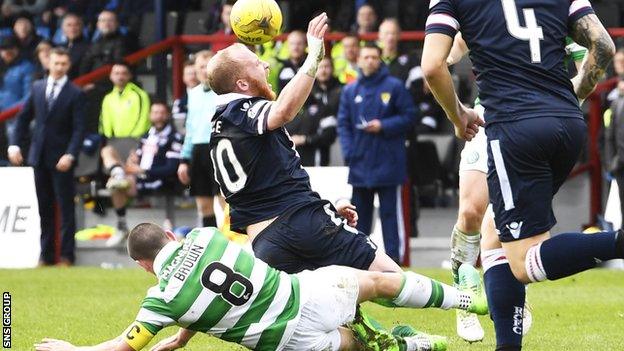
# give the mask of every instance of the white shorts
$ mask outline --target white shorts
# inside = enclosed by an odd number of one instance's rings
[[[309,297],[302,307],[301,316],[291,337],[282,349],[284,351],[298,351],[302,350],[317,351],[339,351],[341,340],[338,328],[354,320],[359,290],[358,279],[352,269],[338,266],[330,266],[311,271],[306,271],[296,274],[299,278],[301,294],[307,294]]]
[[[482,172],[486,174],[488,173],[487,139],[484,128],[480,127],[476,136],[470,142],[466,142],[461,154],[461,158],[459,168],[460,173],[464,171],[469,171],[474,170]],[[483,107],[477,105],[475,109],[483,119],[484,112]]]

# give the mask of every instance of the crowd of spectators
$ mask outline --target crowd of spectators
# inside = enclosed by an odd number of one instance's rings
[[[123,57],[139,49],[138,39],[144,26],[138,14],[153,12],[154,0],[0,0],[0,111],[25,103],[31,94],[33,82],[48,77],[50,70],[50,55],[57,46],[63,48],[72,61],[66,76],[71,80],[105,65],[114,65],[109,78],[83,86],[84,122],[83,135],[90,145],[112,138],[136,138],[136,152],[122,158],[110,145],[101,144],[102,172],[111,176],[108,182],[120,230],[127,230],[125,219],[127,199],[157,183],[159,188],[176,178],[196,196],[199,217],[204,225],[214,225],[213,198],[219,194],[213,183],[196,182],[212,172],[211,165],[200,162],[207,146],[210,124],[202,119],[215,95],[204,82],[202,70],[213,53],[227,46],[230,42],[216,42],[207,49],[191,55],[184,66],[185,93],[171,104],[163,102],[150,103],[149,94],[133,78],[135,68],[122,61]],[[305,27],[312,14],[322,11],[329,13],[332,30],[347,33],[341,40],[330,43],[331,49],[318,68],[317,81],[299,117],[286,126],[304,166],[346,165],[350,167],[358,207],[365,212],[372,206],[372,195],[379,194],[384,207],[380,217],[385,218],[384,231],[397,232],[397,188],[409,175],[412,179],[420,177],[413,171],[430,170],[430,165],[411,167],[417,148],[419,136],[425,134],[452,135],[451,128],[423,78],[418,43],[399,41],[401,30],[423,30],[428,8],[428,1],[391,0],[299,1],[281,0],[280,5],[285,13],[285,30],[290,33],[284,42],[271,42],[256,48],[258,55],[271,65],[269,81],[277,94],[298,71],[306,57]],[[187,11],[202,11],[206,20],[197,22],[198,33],[232,34],[229,19],[233,1],[166,0],[164,4],[166,11],[177,11],[183,23]],[[470,104],[475,96],[471,74],[454,74],[463,101]],[[16,118],[0,123],[0,150],[7,150],[7,139],[15,134]],[[624,114],[621,108],[624,84],[609,94],[614,114]],[[624,51],[619,51],[614,64],[615,76],[624,77]],[[597,0],[597,11],[601,4],[612,12],[616,3],[624,19],[624,1],[604,2]],[[378,40],[365,42],[360,35],[378,32]],[[370,232],[369,215],[365,214],[361,230]],[[396,239],[389,239],[388,245],[394,248],[393,257],[398,255]],[[16,140],[27,152],[30,141]],[[173,33],[182,33],[182,24],[176,23]],[[454,173],[456,169],[453,162],[445,172]],[[7,164],[5,155],[0,155],[0,165]],[[440,166],[437,160],[431,166]]]

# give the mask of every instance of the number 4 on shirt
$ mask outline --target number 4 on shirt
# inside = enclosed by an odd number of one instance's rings
[[[501,0],[508,31],[514,37],[521,40],[529,42],[532,63],[541,63],[541,52],[540,41],[544,39],[543,31],[541,26],[538,26],[534,9],[530,8],[523,9],[523,11],[526,27],[521,27],[518,15],[518,12],[515,0]]]

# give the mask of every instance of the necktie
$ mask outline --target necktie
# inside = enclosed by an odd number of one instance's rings
[[[55,98],[55,92],[57,84],[57,82],[55,81],[53,81],[52,86],[49,93],[47,97],[47,102],[48,108],[49,110],[52,106],[54,102]]]

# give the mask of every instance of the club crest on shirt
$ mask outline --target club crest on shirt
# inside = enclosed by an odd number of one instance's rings
[[[247,101],[243,103],[243,105],[240,110],[243,112],[246,112],[251,106],[251,102],[249,101]]]
[[[384,105],[387,105],[389,102],[391,98],[391,93],[387,92],[382,92],[380,96],[382,101]]]

